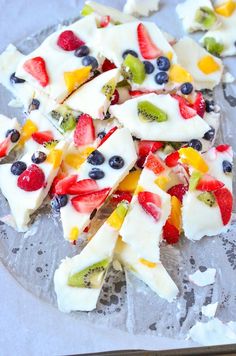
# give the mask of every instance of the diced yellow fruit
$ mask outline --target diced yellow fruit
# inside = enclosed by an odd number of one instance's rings
[[[128,210],[128,204],[123,202],[121,202],[109,217],[107,220],[107,222],[110,226],[116,230],[120,230],[121,226],[122,226],[123,222]]]
[[[166,53],[165,56],[171,61],[173,57],[173,52],[170,51]]]
[[[215,8],[215,12],[219,15],[226,17],[230,17],[235,10],[236,8],[236,2],[234,2],[231,0],[230,0]]]
[[[77,240],[79,236],[79,231],[78,227],[72,227],[70,231],[69,238],[70,241],[72,242]]]
[[[141,259],[140,257],[139,262],[146,266],[150,268],[154,268],[158,265],[155,263],[154,263],[142,258]]]
[[[162,175],[158,176],[154,182],[163,190],[166,190],[168,184],[170,180],[171,179],[167,176],[163,176]]]
[[[209,168],[207,164],[203,158],[202,157],[200,153],[199,153],[191,147],[184,147],[186,148],[182,148],[177,152],[179,152],[182,163],[184,163],[191,166],[195,169],[201,171],[199,172],[205,173],[207,172]]]
[[[168,220],[170,223],[171,224],[175,226],[180,232],[181,229],[182,222],[181,215],[181,203],[179,199],[177,197],[173,196],[171,198],[171,212],[170,216]]]
[[[141,170],[136,170],[131,172],[130,172],[119,185],[117,189],[118,190],[125,191],[134,192],[137,186],[140,175],[141,174]]]
[[[94,151],[94,147],[87,147],[87,148],[80,152],[76,153],[68,153],[66,156],[64,160],[66,164],[67,164],[71,167],[75,169],[77,169],[81,166],[92,151]]]
[[[53,168],[57,168],[61,165],[62,157],[63,153],[62,150],[54,149],[52,149],[49,153],[47,157],[47,162],[52,164],[53,166]]]
[[[139,184],[136,188],[135,193],[134,191],[134,195],[136,195],[140,192],[143,192],[144,190],[145,189],[141,186]]]
[[[193,79],[190,73],[184,69],[184,68],[177,64],[173,64],[170,69],[169,71],[169,75],[170,81],[178,83],[189,82],[193,82]]]
[[[73,92],[76,89],[88,79],[90,75],[91,67],[92,66],[88,66],[69,72],[64,72],[64,77],[65,83],[69,93]]]
[[[207,75],[215,72],[219,70],[220,69],[220,65],[216,62],[212,56],[208,55],[207,55],[203,57],[198,61],[198,66],[201,71],[205,74]]]
[[[22,128],[21,135],[19,142],[20,145],[24,145],[26,141],[30,139],[33,133],[38,131],[38,127],[37,126],[32,120],[29,119],[28,118]]]

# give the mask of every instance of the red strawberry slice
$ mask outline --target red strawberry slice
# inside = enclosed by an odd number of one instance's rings
[[[165,166],[164,162],[158,157],[152,153],[149,153],[149,154],[145,163],[145,167],[151,170],[156,174],[158,174],[165,170],[166,167]]]
[[[210,175],[206,174],[201,178],[200,179],[196,187],[197,190],[206,191],[210,192],[213,191],[217,190],[223,187],[224,185],[224,183],[216,179]]]
[[[109,194],[110,190],[110,188],[104,188],[104,189],[94,192],[77,196],[72,199],[71,202],[73,206],[78,212],[83,213],[90,213],[95,209],[99,208],[106,199]]]
[[[54,179],[50,189],[49,196],[50,194],[50,198],[51,197],[56,194],[56,186],[58,182],[66,177],[66,174],[64,173],[59,173]]]
[[[125,200],[129,202],[131,202],[132,198],[132,194],[130,192],[126,192],[118,190],[112,195],[112,202],[116,204],[120,203],[121,201]]]
[[[141,156],[147,156],[149,153],[150,152],[154,153],[162,147],[163,147],[163,143],[158,141],[154,141],[142,140],[143,141],[139,141],[138,146],[138,155]]]
[[[230,147],[230,145],[224,144],[220,144],[222,145],[218,145],[216,148],[217,151],[219,152],[223,152],[227,151]]]
[[[179,162],[178,163],[180,156],[178,151],[177,151],[170,153],[165,159],[165,164],[169,167],[175,167]]]
[[[180,233],[178,229],[173,225],[166,221],[166,223],[163,228],[163,239],[165,239],[168,244],[174,244],[178,242],[180,238]]]
[[[181,202],[182,204],[183,198],[183,197],[187,191],[188,190],[188,186],[183,184],[178,184],[174,186],[170,188],[170,189],[166,192],[172,196],[174,196],[178,198]]]
[[[113,134],[118,128],[117,126],[113,126],[115,127],[111,128],[108,132],[103,138],[100,142],[98,146],[98,147],[100,146]]]
[[[145,191],[143,192],[139,192],[138,195],[138,201],[146,213],[152,216],[156,222],[160,219],[161,213],[161,200],[160,196],[154,193],[148,192],[149,191]]]
[[[29,192],[38,190],[44,186],[45,182],[45,177],[44,173],[41,168],[34,164],[33,164],[27,168],[18,178],[17,182],[17,186],[21,189]]]
[[[143,95],[144,95],[147,93],[139,90],[130,90],[129,93],[129,95],[133,97],[137,97]]]
[[[114,105],[118,103],[119,99],[119,93],[117,89],[115,89],[115,90],[112,97],[111,104],[112,105]]]
[[[197,111],[193,108],[192,108],[190,103],[184,98],[176,94],[172,94],[172,97],[176,99],[179,103],[179,108],[181,115],[184,119],[189,119],[197,115]]]
[[[68,190],[72,185],[76,183],[77,179],[77,175],[71,175],[66,177],[62,179],[61,179],[56,183],[55,188],[55,194],[61,195],[64,194],[68,194]]]
[[[11,142],[10,141],[10,137],[7,137],[7,138],[3,140],[0,144],[0,158],[1,158],[5,157],[8,153],[8,151],[10,147]]]
[[[147,158],[147,156],[140,156],[137,161],[136,164],[138,168],[143,169],[144,167],[145,162]]]
[[[92,179],[84,179],[74,183],[70,186],[69,186],[67,190],[67,194],[74,195],[78,195],[90,193],[95,191],[99,190],[99,187],[96,181]]]
[[[59,36],[57,41],[57,45],[66,51],[74,51],[86,43],[80,39],[74,32],[70,30],[65,30],[67,31],[63,31]]]
[[[36,79],[42,87],[43,87],[47,86],[49,82],[49,77],[46,68],[46,64],[43,58],[41,57],[35,57],[26,61],[23,66],[24,70]]]
[[[144,59],[154,59],[162,55],[162,51],[154,44],[147,30],[143,24],[141,23],[140,23],[137,28],[137,32],[138,40],[140,51]]]
[[[217,201],[221,214],[223,224],[226,225],[228,224],[231,218],[233,206],[233,197],[231,192],[225,187],[218,190],[213,193]]]
[[[115,69],[116,67],[114,63],[110,61],[106,58],[105,59],[102,65],[102,71],[104,72],[108,71],[112,69]]]
[[[54,139],[53,133],[50,131],[38,131],[32,134],[32,136],[33,140],[40,144],[45,144],[43,143],[48,142]]]
[[[201,92],[198,92],[196,98],[196,99],[192,107],[196,110],[197,114],[201,117],[203,117],[205,113],[206,109],[206,103],[204,98]]]
[[[111,19],[109,15],[105,15],[107,16],[103,16],[101,19],[100,23],[100,27],[104,28],[108,26],[110,22]]]
[[[94,129],[93,119],[87,114],[82,114],[80,117],[74,132],[74,142],[77,147],[87,145],[92,143],[95,139],[95,127]]]

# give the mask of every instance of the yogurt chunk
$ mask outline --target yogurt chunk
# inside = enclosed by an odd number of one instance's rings
[[[159,8],[159,0],[145,0],[147,1],[139,0],[127,0],[124,7],[123,12],[131,15],[142,16],[149,16],[150,12],[157,11]]]
[[[3,115],[0,115],[0,161],[4,158],[6,157],[19,141],[20,137],[21,128],[16,118],[11,119]]]

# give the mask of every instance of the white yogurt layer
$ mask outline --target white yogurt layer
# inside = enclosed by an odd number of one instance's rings
[[[211,128],[198,114],[190,119],[184,119],[181,115],[178,101],[169,95],[159,95],[152,93],[154,94],[146,94],[133,99],[131,99],[120,105],[114,105],[110,107],[110,112],[123,126],[128,128],[135,137],[146,140],[169,141],[188,141],[194,138],[202,138],[207,131]],[[154,121],[148,122],[141,121],[138,115],[138,103],[142,101],[148,101],[155,105],[166,113],[168,117],[167,121],[159,122]]]
[[[100,16],[110,16],[113,22],[116,23],[124,23],[129,22],[136,21],[136,18],[120,11],[112,7],[103,5],[104,4],[96,3],[98,2],[88,0],[84,3],[88,5],[94,10],[94,12]]]
[[[0,146],[5,140],[5,142],[8,141],[7,144],[7,146],[6,155],[0,157],[0,161],[9,154],[12,149],[14,148],[17,143],[18,142],[13,142],[10,140],[10,136],[9,135],[7,140],[6,135],[8,131],[8,130],[12,130],[14,129],[18,131],[19,133],[21,132],[21,128],[16,118],[11,119],[5,116],[0,114]]]
[[[206,112],[205,111],[204,118],[205,122],[212,128],[215,130],[215,134],[213,139],[211,141],[203,138],[201,139],[200,140],[202,144],[202,152],[206,152],[207,151],[214,145],[218,130],[219,130],[220,120],[221,115],[220,112],[215,112],[213,111],[208,113]]]
[[[155,267],[149,267],[141,262],[139,257],[136,253],[132,247],[120,240],[119,239],[115,251],[117,258],[126,269],[132,273],[146,284],[160,297],[165,299],[170,302],[174,300],[178,293],[178,288],[168,273],[165,269],[161,262],[158,262]]]
[[[160,0],[144,0],[146,1],[140,0],[127,0],[123,9],[124,13],[131,14],[129,15],[144,16],[149,16],[150,12],[157,11],[159,8],[159,4]]]
[[[190,38],[186,37],[180,39],[177,43],[173,45],[175,51],[178,59],[178,63],[188,71],[192,76],[194,80],[194,85],[196,90],[207,89],[212,89],[220,83],[223,71],[223,65],[221,59],[215,57],[210,54],[196,42]],[[207,56],[210,56],[214,61],[219,68],[208,74],[204,73],[200,68],[198,64],[200,60]]]
[[[198,270],[194,273],[188,276],[190,281],[198,286],[202,287],[213,284],[215,283],[216,269],[212,268],[207,268],[206,270],[202,272],[199,270]]]

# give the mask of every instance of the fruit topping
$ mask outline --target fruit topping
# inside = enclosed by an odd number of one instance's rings
[[[83,57],[89,55],[90,51],[88,47],[85,45],[83,45],[81,46],[75,50],[74,55],[77,57]]]
[[[105,159],[102,153],[101,153],[97,150],[95,150],[88,156],[87,161],[87,162],[93,165],[100,165],[104,163]]]
[[[154,183],[158,185],[162,190],[166,190],[168,184],[170,180],[170,178],[168,176],[164,175],[160,175],[155,179]]]
[[[216,23],[217,19],[217,18],[213,10],[206,6],[202,6],[204,7],[200,7],[196,12],[195,19],[195,21],[202,25],[205,29],[209,29]]]
[[[200,141],[197,139],[191,139],[193,140],[189,141],[188,145],[190,146],[188,147],[191,147],[198,151],[201,151],[202,149],[202,145],[201,141]]]
[[[82,114],[80,116],[74,132],[74,143],[76,147],[87,145],[92,143],[95,139],[95,129],[94,127],[92,118],[87,114]]]
[[[142,140],[138,142],[138,155],[141,156],[147,156],[149,153],[150,152],[154,153],[158,150],[163,147],[163,143],[158,141],[154,141]]]
[[[81,195],[94,192],[100,190],[96,181],[92,179],[84,179],[72,183],[70,186],[69,184],[67,190],[66,188],[66,193],[72,195]]]
[[[162,54],[161,50],[155,45],[150,36],[150,35],[145,27],[142,23],[140,23],[137,28],[137,32],[139,47],[141,53],[144,59],[154,59],[158,57]]]
[[[205,100],[201,92],[198,92],[195,100],[193,104],[193,107],[196,111],[199,116],[203,118],[204,115],[206,110],[206,105]]]
[[[197,190],[205,191],[209,192],[217,190],[223,187],[224,185],[224,183],[207,174],[203,176],[199,178],[199,180],[196,187]]]
[[[107,220],[107,222],[110,226],[116,230],[120,230],[121,227],[123,223],[125,217],[128,211],[128,205],[126,201],[123,201],[119,203],[114,211],[109,217]]]
[[[190,73],[184,69],[184,68],[177,64],[172,64],[171,67],[169,71],[169,77],[171,82],[181,83],[188,82],[193,82],[193,79]]]
[[[195,116],[197,115],[197,113],[195,109],[191,107],[191,104],[184,98],[176,94],[173,94],[172,97],[176,99],[179,103],[179,108],[181,116],[185,119],[190,119]]]
[[[119,101],[119,97],[120,99],[119,93],[117,89],[116,88],[112,96],[111,105],[114,105],[118,103]]]
[[[11,172],[13,175],[17,175],[18,176],[22,173],[27,169],[27,166],[25,162],[21,161],[17,161],[13,163],[11,167]]]
[[[153,64],[151,62],[147,61],[143,61],[144,67],[145,65],[145,70],[146,74],[150,74],[154,72],[155,68]]]
[[[146,213],[153,217],[156,222],[160,219],[161,215],[161,199],[159,195],[157,194],[146,191],[144,191],[138,193],[138,201],[141,206]]]
[[[216,205],[216,201],[215,197],[212,192],[205,192],[201,193],[201,194],[197,196],[197,199],[201,201],[210,207],[212,207]]]
[[[171,199],[171,213],[168,219],[168,221],[178,229],[178,231],[181,231],[182,224],[181,213],[181,202],[176,196],[172,196]]]
[[[202,174],[201,173],[197,171],[193,171],[193,172],[190,177],[189,182],[189,190],[191,191],[195,190],[201,177],[202,177]]]
[[[157,60],[157,66],[160,71],[168,71],[170,67],[170,62],[168,58],[163,56],[160,56]]]
[[[97,136],[101,141],[106,135],[106,132],[104,131],[102,131],[98,133]]]
[[[73,31],[69,30],[64,30],[59,36],[57,41],[57,45],[61,48],[66,51],[73,51],[77,49],[81,46],[85,44]]]
[[[214,100],[207,100],[206,98],[205,102],[206,106],[206,111],[207,113],[214,112],[215,107],[215,103]]]
[[[104,143],[118,128],[117,126],[113,126],[115,127],[111,128],[103,138],[99,144],[99,145],[98,147]]]
[[[100,170],[102,169],[96,168],[92,168],[92,169],[88,174],[91,179],[98,180],[104,178],[105,175],[104,171]]]
[[[133,82],[138,84],[142,84],[145,79],[146,75],[145,68],[144,64],[139,59],[134,56],[130,54],[128,54],[125,58],[123,63],[122,66],[122,75],[123,75],[125,79],[133,81]]]
[[[41,151],[37,151],[32,155],[31,159],[33,163],[38,164],[42,163],[47,159],[47,155],[43,152]]]
[[[138,56],[137,52],[136,52],[133,50],[128,49],[124,51],[122,55],[123,59],[125,59],[128,54],[129,56],[129,54],[137,58],[138,58]]]
[[[208,141],[213,141],[213,140],[215,136],[215,130],[216,129],[212,128],[204,134],[203,139],[204,139]]]
[[[155,80],[157,84],[161,85],[167,83],[169,79],[169,77],[167,73],[165,72],[158,72],[155,76]]]
[[[233,197],[231,192],[225,187],[218,190],[213,193],[215,197],[220,210],[221,214],[222,221],[224,225],[227,225],[230,221],[232,213],[233,205]]]
[[[142,258],[139,258],[139,262],[145,266],[149,268],[154,268],[158,265],[155,263]]]
[[[220,56],[224,49],[224,45],[220,43],[219,43],[214,39],[216,38],[210,37],[206,37],[204,38],[204,42],[203,44],[205,49],[210,53],[215,56]]]
[[[159,122],[167,121],[168,117],[166,113],[162,110],[150,102],[145,100],[146,101],[142,101],[138,102],[138,113],[139,119],[146,122],[150,122],[154,121]]]
[[[24,124],[21,131],[21,135],[19,143],[22,145],[29,139],[31,138],[32,134],[39,130],[38,129],[37,125],[34,122],[29,119],[27,119]]]
[[[90,55],[83,57],[82,62],[83,65],[86,66],[91,66],[93,71],[98,68],[98,62],[96,58],[92,56],[88,56]]]
[[[46,149],[51,150],[57,145],[59,141],[57,140],[50,140],[52,141],[45,142],[43,145]]]
[[[52,164],[53,168],[58,168],[61,164],[63,154],[62,150],[56,149],[57,148],[52,148],[54,149],[51,149],[47,157],[47,162],[51,164]]]
[[[180,156],[178,151],[175,151],[171,153],[167,156],[166,156],[165,160],[165,164],[169,167],[175,167],[179,162],[178,163]]]
[[[236,3],[231,0],[229,0],[225,2],[216,7],[215,10],[216,13],[222,16],[229,17],[230,17],[235,10],[236,8]]]
[[[43,58],[41,57],[36,57],[29,59],[25,62],[23,66],[24,70],[37,80],[42,87],[46,87],[49,83],[49,78],[46,67],[46,64]]]
[[[178,243],[178,242],[180,238],[180,233],[178,229],[167,221],[166,222],[163,228],[163,239],[169,244],[173,244]]]
[[[183,83],[180,87],[181,93],[184,95],[188,95],[192,93],[193,89],[193,85],[189,82],[187,82]]]
[[[149,154],[145,163],[145,167],[151,170],[156,174],[158,174],[164,171],[166,167],[165,166],[164,162],[158,157],[152,153],[149,153]]]
[[[68,202],[68,198],[67,195],[63,194],[65,195],[55,195],[52,200],[51,203],[52,208],[57,212],[59,212],[61,207],[62,207],[66,206]]]
[[[32,164],[25,170],[20,174],[17,180],[17,186],[21,189],[25,191],[35,191],[41,189],[45,184],[45,177],[44,173],[41,168],[34,164]]]
[[[215,147],[217,151],[222,153],[223,152],[227,151],[230,147],[228,144],[222,144],[220,145],[219,145]]]
[[[55,185],[55,194],[61,195],[68,194],[68,191],[71,186],[75,184],[76,184],[77,180],[77,175],[72,175],[64,177],[61,179],[59,179]]]
[[[28,108],[28,111],[31,112],[31,111],[39,109],[40,105],[40,101],[38,99],[34,98],[33,98]]]
[[[168,190],[167,193],[171,195],[171,196],[175,196],[182,204],[183,198],[183,197],[187,191],[188,190],[188,186],[183,184],[179,184],[175,185]]]
[[[109,166],[114,169],[119,169],[123,168],[123,167],[125,163],[124,159],[121,156],[116,155],[112,156],[109,160]]]
[[[205,74],[208,75],[213,73],[219,70],[220,70],[220,66],[215,60],[212,56],[208,55],[206,55],[199,60],[197,64],[199,69]]]
[[[131,202],[132,198],[132,194],[130,192],[126,191],[117,190],[112,196],[112,202],[116,204],[117,204],[123,201],[124,200],[129,201],[127,202]]]
[[[10,147],[10,142],[9,138],[7,138],[1,142],[0,145],[0,158],[2,158],[6,156]]]
[[[86,66],[79,69],[72,71],[68,72],[64,72],[64,80],[69,94],[75,90],[82,84],[89,79],[90,74],[92,66]]]
[[[6,137],[10,137],[10,141],[13,143],[16,143],[20,138],[20,133],[19,131],[15,129],[10,129],[12,130],[8,130],[6,133]]]
[[[115,78],[113,78],[109,80],[102,88],[102,92],[106,97],[109,102],[112,98],[113,94],[115,90],[116,85],[116,81]]]
[[[229,160],[225,160],[222,162],[223,172],[226,174],[228,174],[232,172],[232,166],[231,162],[227,161]]]
[[[81,11],[81,15],[84,16],[86,16],[92,14],[94,11],[92,7],[90,5],[86,4],[85,4]]]
[[[136,171],[131,171],[123,180],[119,185],[118,188],[119,191],[124,192],[134,192],[137,186],[139,178],[140,178],[141,171],[139,170],[134,170]]]
[[[195,150],[191,147],[190,147],[179,148],[181,149],[179,151],[181,162],[189,165],[203,173],[206,173],[208,170],[208,166],[207,164],[199,152]]]
[[[107,59],[106,57],[102,65],[102,71],[105,72],[116,68],[115,64]]]
[[[71,202],[73,206],[78,212],[83,213],[92,213],[94,209],[96,209],[100,207],[107,197],[110,191],[110,188],[106,188],[95,192],[85,194],[76,196],[77,197],[72,198]]]
[[[105,15],[107,16],[103,16],[101,19],[100,23],[100,27],[103,28],[107,27],[110,23],[111,19],[109,15]]]
[[[54,137],[51,131],[38,131],[32,134],[32,139],[38,143],[41,144],[45,144],[43,143],[51,141],[55,138]]]
[[[25,80],[17,77],[15,74],[15,72],[11,74],[10,78],[10,82],[13,84],[21,84],[25,82]]]
[[[70,131],[74,129],[76,125],[76,119],[71,109],[65,105],[61,105],[56,109],[58,110],[52,110],[50,114],[52,118],[60,122],[60,128],[65,132]]]

